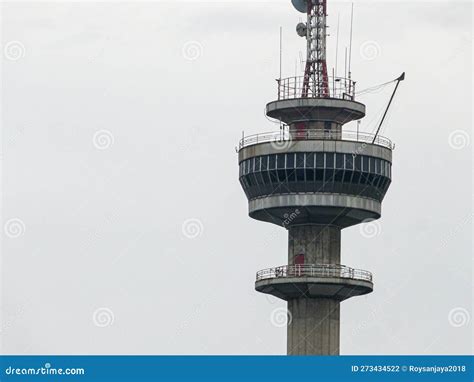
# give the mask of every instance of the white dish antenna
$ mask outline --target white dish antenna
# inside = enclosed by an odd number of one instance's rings
[[[296,10],[302,13],[307,13],[308,8],[308,4],[307,0],[291,0],[291,1],[293,5]]]

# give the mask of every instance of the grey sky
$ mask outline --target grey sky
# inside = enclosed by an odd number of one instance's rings
[[[255,271],[286,263],[287,233],[281,228],[251,220],[247,215],[247,202],[239,184],[235,149],[243,130],[249,134],[279,129],[263,115],[264,105],[276,98],[279,26],[284,28],[284,75],[293,76],[306,43],[293,32],[300,17],[287,0],[268,2],[23,3],[2,4],[2,214],[4,234],[2,241],[2,352],[10,354],[285,354],[286,330],[272,324],[272,313],[286,304],[253,291]],[[388,193],[376,237],[367,238],[358,226],[343,231],[342,263],[374,272],[375,293],[342,303],[341,354],[466,354],[472,352],[472,111],[472,4],[468,2],[356,2],[352,70],[359,90],[396,78],[403,71],[408,72],[382,133],[397,144],[394,154],[394,181]],[[334,66],[337,13],[341,13],[341,45],[339,67],[343,68],[343,47],[348,44],[350,3],[329,1],[329,65]],[[359,99],[369,107],[361,129],[372,132],[393,88]]]

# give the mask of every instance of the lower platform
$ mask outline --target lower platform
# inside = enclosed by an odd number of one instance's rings
[[[372,275],[368,271],[357,270],[343,266],[337,265],[291,265],[261,271],[257,273],[257,280],[255,284],[255,289],[259,292],[272,295],[278,298],[288,301],[304,297],[307,298],[326,298],[341,301],[354,297],[368,294],[373,291],[373,286]]]

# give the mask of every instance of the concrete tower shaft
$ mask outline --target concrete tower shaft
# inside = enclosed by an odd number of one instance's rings
[[[287,355],[340,355],[340,305],[339,301],[321,298],[300,298],[291,300],[288,303],[289,316],[291,317],[287,330]]]
[[[290,226],[288,230],[289,237],[288,260],[288,264],[296,264],[303,259],[301,256],[304,255],[304,260],[303,264],[340,264],[341,258],[341,228],[336,226],[324,225],[299,225],[297,226]]]
[[[302,293],[300,297],[288,300],[288,309],[290,320],[287,331],[287,355],[324,354],[339,355],[340,321],[340,303],[338,299],[320,298],[310,298],[306,293]],[[334,226],[312,225],[289,227],[288,264],[341,264],[341,228]],[[323,288],[332,289],[331,285],[315,284],[311,287]]]

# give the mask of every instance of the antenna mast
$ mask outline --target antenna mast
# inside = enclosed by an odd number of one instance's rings
[[[338,22],[337,31],[336,46],[336,50],[335,67],[335,76],[339,75],[338,74],[338,60],[339,44],[339,40],[340,22],[340,14],[338,14]]]
[[[280,69],[279,78],[281,82],[282,76],[282,63],[283,45],[283,41],[282,43],[283,35],[283,27],[280,27],[280,64]]]
[[[352,53],[353,35],[353,25],[354,7],[354,3],[352,3],[351,14],[350,32],[350,36],[349,55],[349,59],[348,70],[349,76],[350,78],[351,71]]]
[[[326,23],[327,13],[327,0],[307,0],[307,56],[302,95],[303,98],[314,97],[329,97],[329,88],[326,55],[326,47],[327,27]]]

